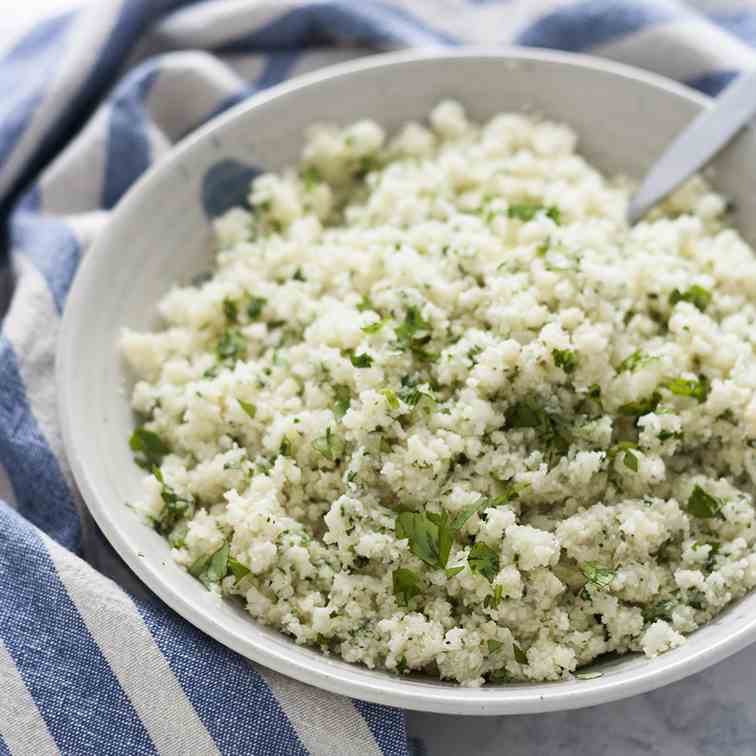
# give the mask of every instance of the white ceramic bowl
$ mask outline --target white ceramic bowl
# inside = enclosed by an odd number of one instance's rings
[[[482,50],[403,52],[336,66],[265,91],[216,119],[183,142],[134,186],[118,207],[108,227],[84,260],[68,299],[57,358],[59,402],[67,454],[85,501],[104,534],[135,573],[173,609],[211,636],[253,660],[305,682],[357,698],[406,708],[461,714],[502,714],[548,711],[596,704],[643,692],[681,678],[726,657],[756,639],[756,592],[692,635],[683,646],[653,660],[631,655],[605,664],[602,677],[590,680],[464,688],[446,683],[367,670],[298,646],[279,632],[260,626],[233,603],[219,601],[171,561],[167,543],[124,506],[139,495],[142,472],[133,464],[127,441],[134,423],[128,407],[128,380],[115,346],[122,326],[144,329],[155,327],[156,302],[174,282],[186,282],[211,266],[209,223],[203,204],[216,212],[243,197],[253,166],[276,170],[296,160],[305,128],[314,121],[331,120],[344,123],[370,116],[392,130],[410,119],[422,119],[441,98],[452,97],[464,103],[473,119],[484,119],[500,111],[535,110],[577,128],[581,151],[604,170],[638,177],[672,136],[709,101],[673,82],[637,70],[586,57],[526,49]],[[736,202],[739,227],[752,242],[756,237],[756,199],[752,174],[756,161],[756,138],[750,128],[718,158],[715,184]]]

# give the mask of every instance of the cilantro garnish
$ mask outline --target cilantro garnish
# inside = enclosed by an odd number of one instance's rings
[[[391,319],[385,318],[384,319],[380,319],[372,323],[366,325],[361,328],[362,332],[369,334],[374,334],[379,332]]]
[[[334,413],[337,418],[342,418],[349,409],[351,401],[351,391],[348,386],[342,385],[335,385],[333,388],[335,402],[334,409]]]
[[[227,321],[230,323],[235,324],[238,319],[238,303],[227,298],[222,301],[223,311]]]
[[[129,445],[134,454],[134,459],[137,464],[145,469],[150,470],[161,465],[164,456],[170,453],[170,447],[161,439],[159,435],[142,427],[137,427],[129,439]]]
[[[715,497],[708,493],[700,486],[696,485],[689,497],[686,508],[688,513],[695,517],[702,518],[708,518],[716,516],[721,516],[721,510],[724,504],[722,499]]]
[[[528,659],[526,654],[524,650],[520,647],[518,643],[514,642],[513,647],[515,661],[522,665],[528,664]]]
[[[409,569],[399,568],[393,572],[393,591],[400,604],[405,606],[416,596],[420,593],[420,588],[418,584],[419,579],[417,574]]]
[[[671,613],[674,606],[674,602],[668,599],[660,600],[651,606],[644,607],[642,611],[644,622],[651,623],[659,619],[668,620],[671,618]]]
[[[358,355],[351,351],[350,355],[350,359],[353,366],[357,368],[367,368],[371,367],[373,363],[373,359],[370,355],[366,353],[362,353]]]
[[[620,414],[627,416],[642,416],[654,412],[658,406],[662,399],[661,395],[658,391],[654,391],[652,395],[646,398],[627,403],[619,407]]]
[[[344,451],[345,445],[342,438],[333,433],[332,429],[329,425],[324,435],[312,441],[312,445],[320,454],[330,461],[338,460]]]
[[[243,578],[250,573],[250,569],[233,557],[228,556],[228,568],[235,578],[237,583]]]
[[[684,292],[680,292],[678,289],[674,289],[670,295],[669,300],[670,306],[674,307],[679,302],[684,301],[694,305],[698,309],[702,312],[706,310],[712,299],[712,293],[698,285],[694,284]]]
[[[476,542],[471,549],[468,558],[468,563],[472,572],[478,573],[490,581],[495,577],[499,570],[499,557],[498,552],[486,544],[481,542]]]
[[[263,309],[267,302],[267,299],[260,297],[252,296],[247,307],[247,313],[249,318],[253,321],[258,319],[261,314]]]
[[[577,356],[575,352],[571,350],[553,349],[552,352],[553,359],[556,366],[564,370],[565,373],[569,374],[573,373],[577,366],[578,362]]]
[[[189,573],[207,586],[212,583],[220,582],[228,573],[229,553],[230,548],[228,543],[224,542],[213,554],[200,557],[189,567]]]
[[[380,392],[385,398],[390,409],[394,410],[398,410],[400,407],[400,402],[396,394],[393,389],[389,388],[383,388]]]
[[[164,535],[169,534],[183,517],[192,515],[192,503],[191,499],[182,498],[170,487],[165,482],[162,473],[159,467],[155,466],[152,470],[153,474],[161,486],[161,495],[164,505],[158,517],[154,522],[154,526],[157,531]]]
[[[484,607],[493,609],[497,609],[503,597],[503,586],[500,584],[496,584],[493,588],[493,593],[485,597],[484,602]]]
[[[639,466],[638,457],[631,451],[627,451],[624,455],[623,460],[623,464],[629,469],[634,472],[638,472]]]
[[[304,185],[304,189],[308,192],[313,190],[317,184],[323,180],[319,171],[315,166],[309,165],[303,169],[300,175],[302,181]]]
[[[659,359],[659,357],[645,354],[639,350],[636,350],[622,361],[617,368],[617,372],[620,373],[627,371],[633,371],[642,366]]]
[[[224,333],[216,346],[216,351],[218,356],[222,361],[227,359],[234,360],[245,359],[247,351],[247,345],[243,336],[239,330],[234,328],[229,328]]]
[[[603,590],[609,587],[616,575],[615,571],[610,568],[601,565],[595,562],[587,562],[581,566],[581,570],[587,581],[599,589]]]
[[[237,398],[237,401],[243,410],[250,418],[254,419],[256,415],[256,406],[253,404]]]
[[[418,308],[414,306],[408,306],[404,320],[396,329],[399,348],[404,351],[409,351],[418,359],[422,361],[432,361],[437,358],[436,354],[426,351],[425,346],[431,338],[432,325],[423,319]]]
[[[553,206],[546,207],[540,204],[534,203],[523,203],[510,206],[507,211],[508,217],[525,222],[531,221],[539,212],[544,211],[547,217],[551,218],[558,226],[561,222],[561,215],[560,211],[557,207]]]
[[[569,451],[570,443],[570,437],[564,419],[557,415],[548,412],[541,406],[530,400],[521,400],[513,405],[507,414],[506,427],[511,429],[528,428],[534,429],[537,435],[544,443],[551,457],[559,457],[564,455]]]
[[[710,384],[708,380],[704,375],[698,380],[678,378],[666,382],[661,385],[675,395],[694,398],[701,403],[707,400],[710,389]]]

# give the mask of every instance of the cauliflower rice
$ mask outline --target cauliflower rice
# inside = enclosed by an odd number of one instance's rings
[[[624,220],[629,188],[622,180],[608,180],[575,152],[576,135],[565,125],[501,113],[482,126],[470,122],[460,104],[444,101],[431,112],[429,127],[411,122],[389,141],[375,122],[312,128],[298,167],[254,179],[247,208],[234,208],[216,221],[217,267],[209,281],[169,291],[158,307],[166,328],[158,333],[124,332],[121,348],[137,377],[132,404],[144,420],[130,441],[137,459],[149,472],[138,508],[171,543],[176,561],[218,595],[240,597],[253,618],[351,662],[407,673],[416,670],[471,686],[493,681],[564,679],[602,654],[639,651],[651,657],[682,644],[686,636],[756,584],[753,484],[756,474],[756,257],[737,232],[724,225],[725,202],[698,177],[632,230]]]

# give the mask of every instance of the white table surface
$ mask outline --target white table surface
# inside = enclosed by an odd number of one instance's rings
[[[423,743],[422,756],[604,756],[756,756],[756,649],[755,645],[712,668],[671,686],[623,701],[582,710],[535,715],[478,718],[407,712],[409,735]],[[13,4],[13,13],[0,14],[0,44],[44,16],[81,5],[80,0],[24,0]]]

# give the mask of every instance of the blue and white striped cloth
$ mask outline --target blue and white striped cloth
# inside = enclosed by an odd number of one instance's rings
[[[7,230],[0,253],[0,755],[95,754],[99,756],[146,754],[245,754],[404,755],[422,744],[408,744],[402,712],[317,691],[253,665],[195,630],[140,586],[105,543],[84,510],[63,454],[54,400],[53,354],[63,305],[78,264],[122,195],[142,172],[196,126],[250,94],[303,71],[376,51],[413,45],[522,44],[589,52],[652,69],[714,94],[738,71],[756,65],[756,5],[730,0],[578,0],[237,0],[194,2],[175,0],[102,0],[80,10],[52,18],[0,46],[0,211]]]

